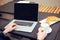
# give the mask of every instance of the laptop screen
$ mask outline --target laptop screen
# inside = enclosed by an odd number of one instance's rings
[[[38,4],[34,4],[28,3],[29,4],[23,3],[15,3],[14,8],[14,19],[26,20],[31,21],[37,21],[38,19]]]

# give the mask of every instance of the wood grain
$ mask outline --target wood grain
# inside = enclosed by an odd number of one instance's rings
[[[50,6],[46,6],[40,5],[38,9],[39,12],[45,12],[57,14],[60,14],[60,7]]]

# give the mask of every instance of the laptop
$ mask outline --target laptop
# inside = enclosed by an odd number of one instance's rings
[[[35,27],[36,27],[38,19],[38,4],[32,3],[33,4],[29,3],[15,3],[14,6],[15,4],[14,9],[14,19],[8,24],[12,23],[16,23],[17,25],[16,29],[14,30],[19,31],[28,32],[32,32]]]

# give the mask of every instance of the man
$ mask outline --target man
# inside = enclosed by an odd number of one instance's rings
[[[12,31],[16,28],[16,24],[15,23],[11,23],[13,24],[8,25],[3,32],[0,33],[0,40],[11,40],[9,38],[5,36],[7,33]],[[37,39],[40,40],[44,40],[44,39],[47,35],[46,31],[44,29],[40,28],[38,33],[37,34]]]

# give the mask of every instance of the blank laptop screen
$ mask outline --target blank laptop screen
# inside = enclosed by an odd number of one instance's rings
[[[38,17],[38,4],[34,4],[28,3],[29,4],[24,3],[26,4],[22,3],[15,3],[14,6],[15,4],[14,9],[14,19],[26,20],[31,21],[37,21]]]

